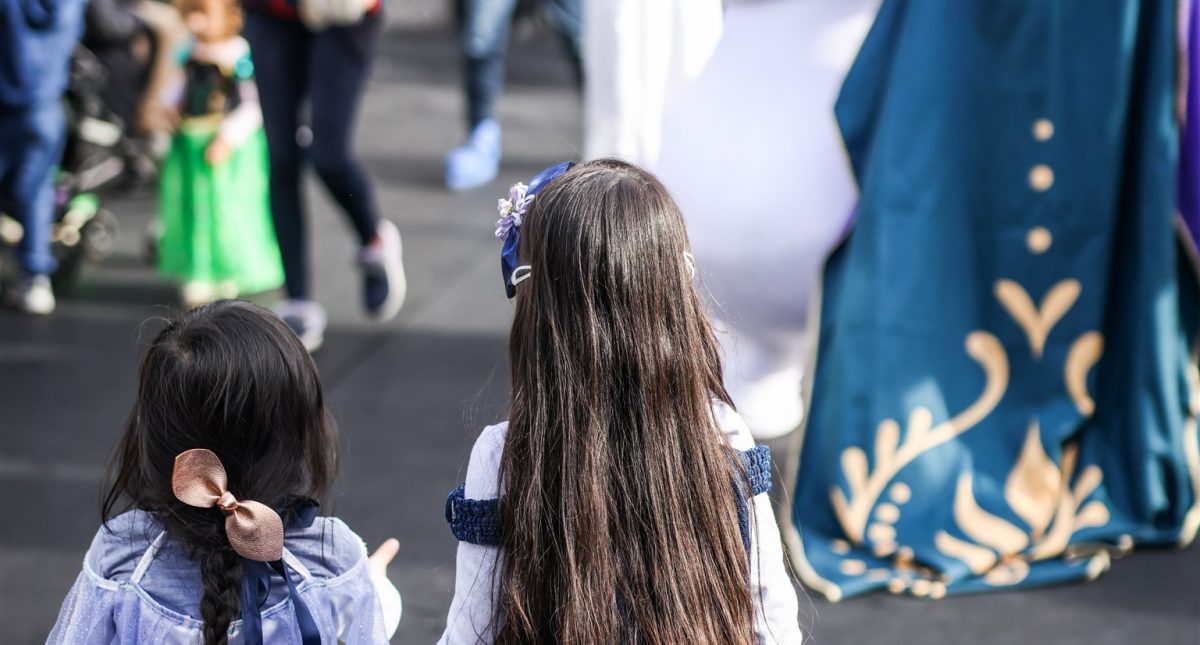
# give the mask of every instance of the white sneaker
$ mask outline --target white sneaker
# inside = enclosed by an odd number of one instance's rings
[[[324,308],[316,302],[304,300],[285,300],[275,307],[275,311],[280,317],[298,337],[306,349],[311,353],[317,351],[323,343],[324,332],[327,324],[327,317]]]
[[[56,309],[56,301],[49,276],[42,274],[32,274],[22,273],[16,282],[7,289],[7,301],[10,306],[24,313],[39,315],[48,315]]]
[[[379,322],[385,322],[395,317],[402,307],[406,294],[406,278],[403,266],[401,236],[395,224],[388,220],[380,219],[378,226],[376,239],[360,251],[359,261],[363,271],[363,293],[365,307],[372,318]]]

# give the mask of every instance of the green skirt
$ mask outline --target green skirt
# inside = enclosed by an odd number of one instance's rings
[[[215,168],[204,159],[205,150],[215,135],[215,131],[185,128],[175,135],[160,175],[160,212],[163,230],[159,251],[159,270],[182,281],[234,284],[240,293],[255,293],[280,287],[284,280],[280,256],[269,209],[267,145],[261,128],[235,150],[225,163]]]

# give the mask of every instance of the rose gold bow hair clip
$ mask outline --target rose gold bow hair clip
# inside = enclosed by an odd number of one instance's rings
[[[177,499],[188,505],[201,508],[219,507],[226,515],[226,533],[232,547],[241,556],[252,561],[271,562],[282,559],[284,532],[281,518],[274,510],[263,504],[253,501],[239,501],[227,489],[227,474],[217,455],[207,449],[192,449],[179,454],[175,459],[172,477],[172,490]]]

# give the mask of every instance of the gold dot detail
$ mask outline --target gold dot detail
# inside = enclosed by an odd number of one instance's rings
[[[850,544],[844,540],[838,539],[832,540],[832,549],[834,553],[841,555],[849,553],[850,549]]]
[[[888,583],[887,587],[888,591],[894,594],[899,594],[904,592],[908,586],[905,581],[899,578],[892,578]]]
[[[1111,559],[1106,552],[1102,552],[1091,559],[1086,566],[1086,576],[1089,581],[1094,580],[1108,570],[1111,564]]]
[[[873,523],[868,528],[867,535],[873,542],[886,543],[890,543],[895,541],[896,531],[894,527],[887,524],[879,523]]]
[[[1053,137],[1055,130],[1053,122],[1045,118],[1040,118],[1035,121],[1033,127],[1033,135],[1036,141],[1041,142],[1045,142],[1049,140]]]
[[[841,572],[846,575],[857,576],[864,574],[867,570],[867,566],[863,561],[850,559],[852,560],[843,560],[840,565]]]
[[[947,589],[945,582],[935,581],[930,585],[929,596],[933,599],[940,599],[946,597]]]
[[[876,516],[879,521],[890,524],[894,524],[900,518],[900,509],[894,504],[885,502],[879,505],[876,511]]]
[[[885,558],[894,553],[896,549],[896,542],[884,541],[882,542],[878,542],[872,547],[872,552],[876,557]]]
[[[1044,192],[1048,190],[1053,186],[1054,180],[1054,174],[1052,169],[1046,164],[1037,164],[1031,168],[1028,180],[1032,189],[1038,192]]]
[[[1029,230],[1026,239],[1027,246],[1032,253],[1037,254],[1041,254],[1047,251],[1051,246],[1053,242],[1053,237],[1049,230],[1044,227],[1038,226]]]
[[[931,584],[928,580],[918,579],[912,583],[912,592],[914,596],[920,597],[924,597],[929,595],[931,591]]]
[[[878,568],[867,571],[867,579],[874,582],[882,582],[891,578],[891,572],[889,569]]]
[[[911,498],[911,490],[908,485],[902,482],[898,482],[889,487],[889,496],[892,501],[898,504],[906,504]]]
[[[915,554],[912,548],[907,546],[904,546],[899,549],[897,553],[897,560],[902,563],[912,563],[915,559]]]

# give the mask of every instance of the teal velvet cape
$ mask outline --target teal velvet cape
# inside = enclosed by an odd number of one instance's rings
[[[1200,448],[1197,444],[1197,271],[1177,227],[1175,182],[1179,155],[1175,0],[887,0],[838,97],[836,113],[862,195],[855,226],[828,261],[822,284],[818,344],[788,531],[796,567],[806,584],[834,600],[879,588],[926,597],[1094,578],[1108,568],[1112,557],[1137,545],[1188,543],[1199,525]]]

